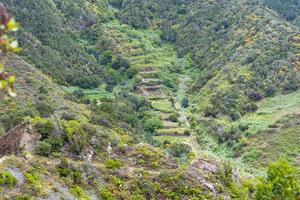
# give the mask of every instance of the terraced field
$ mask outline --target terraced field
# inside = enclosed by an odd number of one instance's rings
[[[159,74],[161,69],[156,68],[152,67],[147,67],[140,69],[137,76],[140,80],[137,91],[139,94],[147,98],[151,103],[153,109],[160,118],[162,122],[163,127],[154,131],[154,140],[165,141],[170,141],[176,143],[181,143],[186,144],[190,146],[195,156],[195,159],[199,157],[201,149],[190,129],[189,123],[185,115],[184,109],[183,109],[181,104],[182,98],[185,94],[186,88],[185,82],[185,78],[179,77],[178,80],[178,89],[177,93],[172,92],[167,89],[162,80],[158,78],[157,74]]]

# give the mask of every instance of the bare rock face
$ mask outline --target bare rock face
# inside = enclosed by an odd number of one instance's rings
[[[39,138],[39,134],[36,133],[31,126],[25,123],[23,123],[12,129],[6,134],[0,138],[0,157],[2,157],[8,154],[19,154],[21,150],[24,150],[33,151],[34,147],[36,144]]]

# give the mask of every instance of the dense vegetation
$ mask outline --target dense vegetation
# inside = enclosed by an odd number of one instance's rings
[[[219,0],[215,1],[179,0],[48,0],[38,1],[3,0],[4,5],[12,12],[21,24],[21,30],[15,35],[23,49],[19,56],[9,56],[9,73],[16,76],[17,98],[0,100],[0,139],[12,133],[23,146],[0,159],[0,195],[8,199],[62,198],[77,199],[230,199],[300,199],[299,181],[300,173],[299,150],[300,98],[299,47],[300,43],[298,1],[264,0]],[[14,78],[4,77],[4,81],[12,85]],[[13,23],[11,28],[5,31],[16,28],[17,24]],[[0,43],[4,37],[0,31]]]
[[[299,18],[300,10],[300,5],[299,1],[295,0],[265,0],[264,3],[268,6],[273,9],[281,15],[287,20],[295,23],[295,25],[300,26],[300,16]]]

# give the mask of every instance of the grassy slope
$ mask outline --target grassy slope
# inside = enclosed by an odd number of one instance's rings
[[[300,99],[300,91],[296,91],[296,92],[284,95],[280,95],[270,98],[268,98],[259,103],[259,109],[257,113],[249,114],[240,119],[238,123],[245,123],[249,125],[249,131],[252,135],[248,140],[241,156],[244,161],[250,163],[254,166],[264,166],[280,157],[284,157],[297,166],[300,171],[299,158],[300,153],[299,144],[299,136],[300,138],[299,125]]]
[[[258,131],[264,130],[264,129],[268,128],[268,126],[273,124],[278,120],[282,118],[287,114],[296,113],[300,111],[300,91],[297,91],[290,94],[283,95],[279,95],[271,98],[268,98],[258,103],[258,107],[259,107],[258,111],[254,113],[250,113],[241,118],[237,123],[246,123],[250,126],[250,130],[249,131],[254,134]]]

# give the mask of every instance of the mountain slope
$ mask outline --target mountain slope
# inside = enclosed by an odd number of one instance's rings
[[[299,164],[298,132],[299,118],[298,110],[299,64],[299,30],[264,5],[262,1],[237,1],[155,0],[149,1],[121,0],[63,0],[27,1],[4,0],[5,5],[9,7],[23,27],[18,36],[24,50],[21,56],[11,57],[12,71],[17,77],[18,98],[1,101],[0,119],[1,131],[0,152],[7,152],[1,148],[8,147],[10,153],[0,159],[0,194],[13,199],[52,198],[78,199],[255,199],[255,189],[258,181],[253,176],[264,175],[264,167],[271,161],[283,154],[294,166]],[[8,142],[17,135],[15,142]]]

